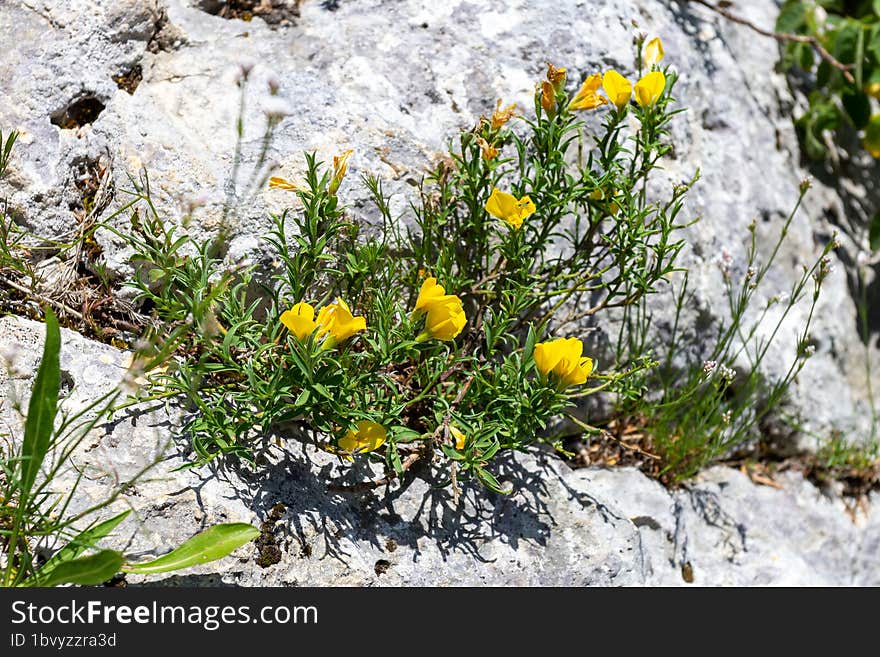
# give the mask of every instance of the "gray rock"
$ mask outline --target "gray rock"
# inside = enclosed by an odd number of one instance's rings
[[[127,522],[111,544],[139,558],[162,554],[214,522],[263,522],[274,552],[248,545],[226,559],[171,576],[153,576],[149,581],[172,585],[683,585],[686,572],[696,585],[877,585],[880,568],[880,513],[876,494],[862,510],[849,510],[842,498],[822,493],[794,473],[781,477],[782,490],[756,485],[738,471],[716,466],[679,491],[671,492],[633,469],[571,471],[553,455],[534,451],[502,461],[495,474],[513,491],[507,497],[466,486],[457,504],[448,490],[431,487],[437,475],[428,470],[419,477],[372,493],[331,493],[328,481],[353,483],[378,475],[361,463],[343,470],[333,456],[293,441],[267,444],[256,469],[177,469],[186,462],[186,443],[178,435],[180,411],[151,404],[119,412],[113,421],[94,428],[73,457],[83,474],[71,510],[93,506],[169,447],[165,457],[115,504],[113,509],[134,508],[136,518]],[[61,362],[68,393],[63,409],[69,411],[124,382],[128,354],[64,330]],[[0,344],[14,374],[0,378],[0,399],[19,399],[24,404],[41,351],[43,326],[25,319],[0,318]],[[1,406],[0,421],[15,434],[20,419],[10,405]],[[68,470],[56,482],[56,490],[66,490],[75,475]]]

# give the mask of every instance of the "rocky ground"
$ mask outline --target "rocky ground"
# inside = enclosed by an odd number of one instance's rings
[[[259,152],[267,112],[286,112],[269,153],[280,175],[295,179],[302,168],[301,151],[314,148],[323,159],[350,147],[355,150],[348,181],[367,170],[386,178],[395,209],[404,213],[420,175],[456,131],[492,109],[496,97],[530,108],[532,91],[548,60],[568,67],[570,81],[607,67],[631,70],[633,26],[663,37],[668,60],[682,74],[677,96],[689,110],[674,125],[675,155],[663,164],[670,183],[703,171],[686,212],[703,220],[691,230],[686,258],[697,294],[690,321],[723,315],[717,260],[724,249],[741,258],[748,224],[757,217],[761,241],[768,241],[795,200],[800,179],[811,173],[817,182],[792,230],[772,281],[782,292],[805,263],[839,230],[838,272],[828,279],[814,334],[816,353],[798,380],[791,408],[817,436],[837,428],[856,439],[865,433],[868,395],[851,278],[843,272],[864,257],[861,229],[878,196],[879,167],[841,149],[828,168],[804,168],[790,116],[802,98],[774,68],[778,45],[686,2],[656,0],[445,2],[358,0],[265,2],[253,13],[208,0],[8,0],[0,4],[0,40],[8,46],[0,58],[0,128],[22,130],[17,155],[0,189],[23,224],[48,237],[66,237],[86,187],[105,177],[104,217],[125,201],[129,175],[148,168],[159,208],[172,221],[194,202],[202,205],[195,230],[215,230],[226,202],[238,199],[228,258],[261,258],[268,217],[288,199],[280,190],[242,191]],[[505,475],[517,491],[507,498],[470,490],[459,505],[421,480],[383,494],[357,498],[328,492],[320,481],[336,467],[325,455],[274,449],[258,475],[202,469],[171,472],[186,454],[175,456],[131,497],[144,522],[132,549],[161,552],[207,523],[224,520],[268,521],[265,545],[183,581],[249,584],[442,584],[446,583],[619,584],[876,584],[880,519],[871,501],[854,511],[832,491],[821,492],[793,473],[781,476],[782,489],[756,485],[738,471],[716,467],[682,489],[671,493],[632,469],[569,471],[552,456],[528,453],[507,464]],[[121,419],[96,436],[83,461],[108,474],[84,481],[82,495],[98,497],[115,476],[123,477],[174,434],[175,414],[156,411]],[[71,404],[122,378],[123,353],[65,332],[64,364],[75,392]],[[40,338],[38,327],[18,318],[0,319],[0,345],[18,345],[19,375],[3,380],[0,396],[26,390]],[[250,72],[242,172],[237,186],[230,181],[239,93],[234,81],[244,65]],[[785,325],[770,361],[770,376],[786,368],[802,315]],[[109,268],[123,278],[130,273],[125,250],[106,233],[98,237]],[[735,3],[736,11],[763,26],[772,26],[777,9],[773,1]],[[369,221],[364,192],[347,181],[339,195]]]

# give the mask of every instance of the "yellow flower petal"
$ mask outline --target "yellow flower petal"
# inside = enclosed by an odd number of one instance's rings
[[[541,105],[545,113],[552,118],[556,112],[556,100],[554,86],[548,81],[542,81],[541,86]]]
[[[275,188],[280,189],[286,191],[295,191],[299,188],[295,184],[282,177],[274,177],[274,176],[269,179],[269,188]]]
[[[502,101],[499,99],[496,104],[495,110],[491,116],[490,123],[492,131],[497,131],[515,116],[517,108],[516,104],[512,104],[507,107],[502,109],[501,105]]]
[[[554,347],[554,342],[536,344],[534,350],[534,359],[538,370],[543,377],[547,377],[557,364],[561,358],[561,354],[559,350]]]
[[[579,359],[576,365],[564,373],[559,379],[561,384],[567,387],[569,386],[580,385],[586,382],[593,370],[593,360],[587,356]]]
[[[646,68],[650,69],[657,65],[664,57],[664,51],[661,39],[658,37],[654,37],[645,44],[643,52],[643,61]]]
[[[517,203],[517,209],[520,221],[520,225],[524,219],[525,219],[536,211],[536,207],[533,201],[526,195],[521,198]]]
[[[448,341],[453,339],[461,333],[467,321],[461,300],[456,295],[452,295],[447,298],[433,303],[428,307],[425,323],[425,336],[443,341]]]
[[[627,79],[617,72],[613,70],[608,70],[603,77],[602,85],[609,99],[619,110],[625,107],[630,101],[632,94],[632,88],[631,84]]]
[[[499,153],[498,149],[488,142],[483,138],[478,136],[476,140],[481,150],[482,158],[486,161],[490,161],[496,158]]]
[[[660,97],[665,87],[665,75],[659,71],[654,71],[647,74],[638,81],[635,87],[635,93],[638,104],[643,107],[652,106]]]
[[[354,151],[350,149],[345,151],[338,156],[334,156],[333,161],[333,167],[334,171],[328,191],[331,195],[335,195],[347,171],[347,163],[353,152]]]
[[[387,436],[387,431],[383,426],[375,422],[365,420],[356,423],[356,430],[350,429],[338,442],[339,448],[351,453],[363,453],[373,451],[385,443]]]
[[[568,109],[571,111],[594,109],[609,102],[604,97],[599,96],[597,92],[602,83],[602,78],[597,72],[588,76],[577,93],[569,104]]]
[[[314,309],[309,303],[301,302],[293,306],[293,308],[282,313],[280,317],[281,323],[297,337],[300,341],[304,341],[317,327],[314,317]]]
[[[494,188],[492,193],[485,206],[486,211],[490,214],[504,221],[514,229],[519,229],[525,219],[536,211],[536,207],[528,195],[518,199],[512,195]]]
[[[465,446],[466,442],[466,435],[457,428],[451,425],[449,427],[449,432],[453,437],[456,450],[463,450]]]
[[[583,384],[593,371],[593,360],[587,357],[582,357],[583,347],[581,340],[574,338],[561,338],[556,340],[535,344],[534,357],[537,369],[545,380],[552,375],[559,386],[564,387]]]
[[[453,295],[446,295],[445,288],[441,285],[437,284],[437,279],[434,277],[428,277],[423,283],[420,290],[413,313],[413,319],[417,318],[426,312],[431,305],[435,303],[442,302],[455,298]]]
[[[566,68],[556,68],[553,64],[548,62],[547,81],[552,85],[554,92],[561,92],[564,88],[566,80]]]
[[[345,340],[357,333],[366,329],[366,321],[364,317],[357,317],[353,316],[347,304],[341,298],[337,298],[336,302],[322,308],[318,313],[316,321],[318,327],[318,337],[328,337],[326,346],[330,347],[337,343]]]

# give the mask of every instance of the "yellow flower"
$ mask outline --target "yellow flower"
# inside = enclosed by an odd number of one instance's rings
[[[548,81],[542,81],[541,86],[541,105],[546,114],[551,118],[555,116],[556,104],[555,90],[552,84]]]
[[[490,161],[498,156],[499,152],[495,147],[483,138],[478,136],[476,140],[482,152],[482,158],[486,161]]]
[[[280,319],[281,323],[291,331],[300,341],[304,341],[314,332],[318,325],[315,321],[314,317],[315,315],[313,306],[305,302],[301,302],[294,305],[292,309],[286,311],[281,314]]]
[[[419,343],[432,338],[447,342],[460,334],[467,321],[460,297],[453,295],[445,295],[427,306],[425,324],[425,329],[416,339]]]
[[[657,65],[664,57],[664,51],[661,39],[659,37],[655,37],[647,42],[644,47],[643,54],[643,61],[646,68],[650,69]]]
[[[413,314],[414,319],[425,313],[432,304],[439,302],[443,302],[456,297],[445,294],[445,288],[441,285],[437,284],[437,279],[434,277],[429,277],[422,283]]]
[[[269,179],[269,188],[277,188],[286,191],[297,191],[298,187],[293,183],[282,177],[274,177],[274,176]]]
[[[333,176],[330,183],[329,190],[329,194],[335,195],[346,173],[348,160],[352,154],[354,150],[348,149],[338,156],[334,156],[333,161]]]
[[[638,81],[635,86],[635,93],[638,104],[643,107],[651,106],[659,99],[665,87],[665,77],[663,73],[659,71],[654,71],[647,74]]]
[[[874,157],[880,159],[880,112],[872,116],[866,129],[863,144],[867,151]]]
[[[536,206],[527,195],[519,199],[512,195],[493,188],[493,191],[485,206],[486,211],[490,214],[504,221],[515,230],[519,229],[525,219],[536,211]]]
[[[865,86],[865,91],[868,95],[872,96],[880,101],[880,81],[876,81],[869,83]]]
[[[593,360],[582,356],[583,350],[583,343],[577,338],[561,338],[556,340],[535,344],[534,359],[541,376],[545,379],[552,375],[560,387],[565,387],[583,384],[593,371]]]
[[[456,449],[460,451],[460,450],[464,449],[466,442],[466,436],[458,429],[450,424],[449,428],[449,432],[455,440],[454,445]]]
[[[566,80],[566,68],[556,68],[553,64],[548,62],[547,80],[552,86],[554,91],[558,93],[562,91],[564,88]]]
[[[334,303],[320,309],[317,316],[318,333],[319,337],[329,336],[325,344],[328,348],[347,339],[356,333],[366,329],[366,321],[364,317],[357,317],[353,316],[347,304],[340,297]]]
[[[502,101],[499,99],[496,104],[495,112],[492,113],[490,121],[492,130],[496,131],[499,129],[515,116],[517,108],[516,104],[512,104],[507,107],[502,109],[501,105]]]
[[[603,97],[598,95],[597,92],[602,82],[601,76],[597,73],[589,75],[568,106],[569,111],[586,110],[594,109],[609,102]]]
[[[602,85],[611,102],[620,110],[624,108],[629,103],[632,93],[632,88],[631,84],[627,79],[617,72],[613,70],[609,70],[603,75]]]
[[[387,433],[386,429],[381,425],[372,421],[363,420],[356,423],[356,431],[351,429],[339,440],[338,444],[340,449],[353,454],[363,453],[373,451],[379,448],[386,441]]]

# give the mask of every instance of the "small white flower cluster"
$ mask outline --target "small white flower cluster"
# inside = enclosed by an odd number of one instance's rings
[[[829,256],[824,256],[820,262],[819,269],[813,273],[813,278],[817,283],[821,284],[824,279],[834,271],[834,267]]]
[[[703,370],[707,380],[713,375],[713,373],[717,370],[721,379],[731,383],[735,377],[735,371],[722,364],[720,365],[714,360],[707,360],[703,362]]]
[[[733,256],[726,248],[722,248],[720,255],[716,258],[716,262],[723,275],[726,279],[730,279],[733,262]]]
[[[722,415],[722,420],[723,424],[728,425],[730,424],[732,417],[732,411],[730,410],[726,410]]]
[[[729,383],[733,381],[736,375],[734,370],[722,364],[718,368],[719,375],[721,379]]]

